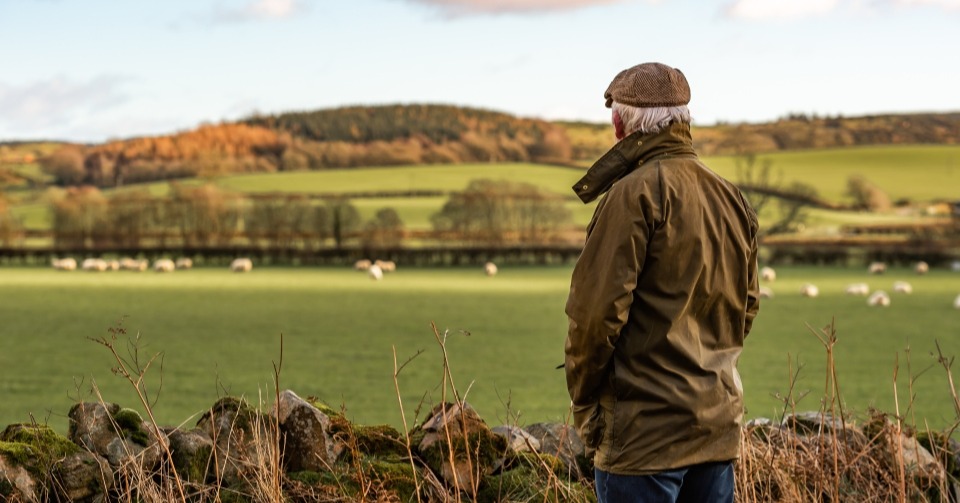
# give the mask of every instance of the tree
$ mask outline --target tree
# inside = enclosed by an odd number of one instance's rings
[[[754,154],[745,154],[735,158],[735,163],[738,185],[759,217],[764,220],[768,220],[772,223],[761,226],[759,233],[762,236],[794,231],[803,226],[807,216],[806,209],[810,202],[818,198],[816,189],[801,182],[793,182],[789,187],[784,188],[781,171],[776,176],[772,175],[772,161],[768,159],[758,160]],[[769,205],[776,200],[776,207]]]
[[[395,247],[399,246],[405,236],[404,224],[396,210],[388,207],[379,209],[373,218],[368,221],[364,226],[363,241],[365,247],[382,249]]]
[[[848,177],[846,194],[854,200],[854,206],[859,209],[878,212],[887,211],[893,206],[887,193],[878,186],[859,174]]]
[[[21,228],[20,222],[16,220],[9,210],[8,204],[2,194],[0,194],[0,242],[7,246],[11,244],[16,237],[20,234]]]
[[[564,225],[569,223],[571,216],[560,197],[553,194],[543,192],[538,188],[529,184],[485,179],[472,180],[464,191],[452,194],[440,211],[431,217],[435,230],[457,239],[488,243],[523,242],[530,243],[548,241]]]
[[[343,243],[352,235],[356,233],[360,225],[361,219],[358,211],[354,205],[348,199],[339,198],[328,201],[326,205],[329,218],[329,234],[334,238],[335,244],[338,249],[342,247]]]
[[[81,147],[73,145],[65,145],[41,161],[41,168],[47,174],[53,177],[56,183],[63,186],[72,186],[82,184],[88,175],[84,167],[85,156]]]
[[[55,246],[62,247],[87,248],[98,245],[107,235],[105,222],[108,204],[106,199],[97,188],[89,186],[82,186],[69,188],[53,198],[51,206],[53,215],[52,224]]]

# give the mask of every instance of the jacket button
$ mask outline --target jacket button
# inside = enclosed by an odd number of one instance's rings
[[[583,184],[581,188],[582,190],[586,190],[588,189],[588,185],[584,184],[584,186]]]
[[[643,141],[641,140],[640,140],[637,142],[638,146],[642,146],[643,145]]]
[[[639,165],[642,165],[644,161],[642,160],[641,160],[637,161],[638,166]]]

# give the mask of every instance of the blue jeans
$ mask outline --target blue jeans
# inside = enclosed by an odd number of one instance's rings
[[[732,461],[731,462],[707,463],[661,472],[656,474],[636,476],[614,474],[595,469],[595,478],[598,503],[732,503],[734,499],[734,474]]]

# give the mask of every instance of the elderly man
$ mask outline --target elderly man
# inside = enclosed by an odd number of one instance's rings
[[[742,390],[736,364],[759,307],[757,264],[757,216],[739,189],[702,164],[693,148],[690,130],[689,85],[680,70],[658,63],[644,63],[619,72],[604,93],[619,142],[595,163],[573,189],[586,204],[605,193],[588,227],[585,246],[573,272],[566,310],[569,320],[564,366],[577,429],[594,457],[597,493],[600,503],[653,502],[733,502],[734,487],[733,460],[738,457],[743,409]]]

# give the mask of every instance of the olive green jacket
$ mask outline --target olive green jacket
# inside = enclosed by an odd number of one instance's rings
[[[586,243],[574,269],[566,309],[569,321],[564,364],[577,427],[586,445],[595,450],[595,466],[608,472],[627,475],[651,473],[705,462],[730,460],[738,457],[743,403],[736,363],[759,307],[757,268],[757,215],[738,189],[702,164],[693,148],[688,124],[675,123],[657,134],[627,136],[596,162],[573,189],[587,203],[605,192],[587,229]]]

